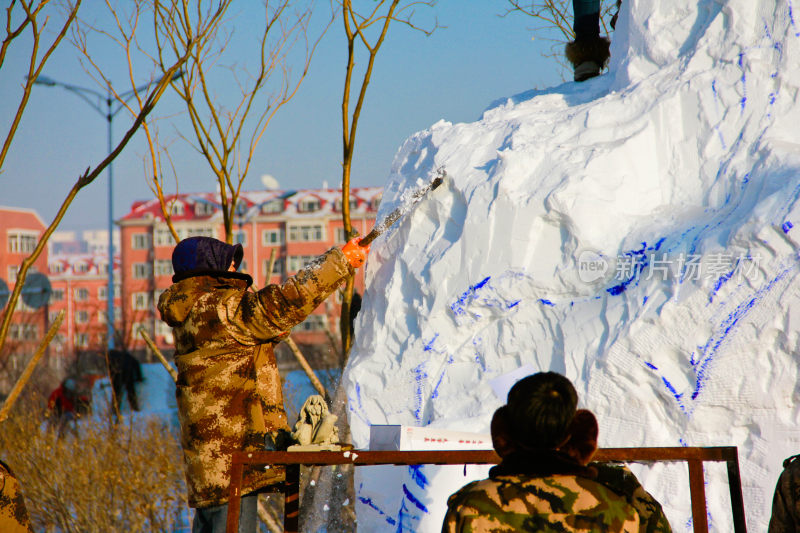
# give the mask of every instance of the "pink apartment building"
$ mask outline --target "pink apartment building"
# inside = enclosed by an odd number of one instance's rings
[[[278,190],[242,192],[234,220],[234,242],[242,243],[245,253],[240,270],[252,275],[256,289],[268,283],[278,283],[296,272],[311,260],[331,247],[343,244],[345,239],[341,217],[341,189],[305,189],[296,191]],[[170,286],[172,273],[171,255],[175,242],[166,225],[158,200],[135,202],[130,211],[117,221],[121,231],[121,304],[124,333],[132,350],[144,349],[144,343],[136,332],[143,325],[161,347],[169,351],[172,343],[171,329],[159,320],[156,304],[161,293]],[[224,233],[219,195],[211,193],[173,195],[166,199],[171,210],[173,223],[181,239],[201,235],[224,239]],[[310,345],[329,343],[327,330],[338,336],[339,298],[334,296],[324,303],[303,323],[293,330],[293,337],[300,343]],[[370,231],[374,223],[382,192],[381,187],[352,188],[350,211],[353,226],[362,236]],[[363,272],[359,272],[356,281],[356,289],[363,294]],[[272,272],[266,272],[272,253],[274,257]]]

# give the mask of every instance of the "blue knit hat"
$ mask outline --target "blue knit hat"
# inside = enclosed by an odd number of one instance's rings
[[[241,263],[243,256],[243,249],[241,244],[231,245],[217,239],[201,236],[188,238],[179,242],[173,250],[172,261],[175,277],[185,278],[188,274],[215,271],[226,272],[233,261],[237,271]]]

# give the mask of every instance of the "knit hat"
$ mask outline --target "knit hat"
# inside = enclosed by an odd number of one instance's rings
[[[233,261],[236,269],[240,266],[243,256],[243,249],[241,244],[231,245],[214,238],[198,236],[185,239],[179,242],[173,250],[172,262],[175,275],[172,280],[177,282],[176,278],[183,279],[195,273],[212,272],[226,272]]]

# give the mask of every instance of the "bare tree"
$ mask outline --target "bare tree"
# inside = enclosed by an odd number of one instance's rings
[[[207,162],[217,180],[220,196],[220,203],[227,242],[232,243],[234,219],[241,190],[250,169],[257,146],[275,114],[294,97],[307,74],[316,48],[333,21],[334,9],[329,20],[316,35],[311,36],[310,22],[314,11],[312,2],[303,3],[299,8],[294,0],[265,1],[263,16],[263,27],[252,73],[247,66],[227,65],[225,83],[235,82],[238,90],[217,92],[221,63],[229,59],[228,46],[234,36],[233,27],[224,23],[213,27],[211,39],[193,48],[182,77],[173,81],[172,86],[185,105],[191,129],[191,134],[181,134]],[[200,1],[196,7],[176,10],[163,17],[155,29],[159,60],[165,65],[163,57],[184,54],[192,29],[203,21]],[[164,199],[164,187],[155,180],[154,191],[161,202],[165,217],[169,214]],[[291,66],[295,53],[299,55],[300,72],[293,73]]]
[[[48,45],[42,41],[43,33],[50,20],[50,16],[45,9],[50,0],[11,0],[10,4],[6,9],[6,34],[0,46],[0,71],[2,69],[7,52],[17,38],[29,30],[32,40],[27,74],[23,87],[23,93],[18,107],[0,151],[0,173],[7,154],[27,105],[34,82],[41,72],[45,64],[64,37],[75,19],[81,4],[81,0],[77,0],[73,3],[65,1],[60,3],[67,8],[67,14],[55,37]],[[40,57],[40,50],[44,46],[48,47]],[[15,10],[17,6],[21,9],[21,13]]]
[[[345,79],[342,101],[342,130],[343,150],[342,173],[342,216],[345,234],[350,238],[354,235],[350,215],[350,179],[358,125],[377,54],[383,44],[391,24],[395,22],[429,35],[437,28],[436,22],[431,29],[423,29],[412,20],[417,7],[424,6],[431,7],[435,5],[435,0],[417,1],[387,0],[377,0],[369,8],[362,11],[354,6],[352,0],[342,0],[343,21],[348,50]],[[353,279],[349,278],[343,294],[340,321],[340,333],[344,361],[352,345],[350,309],[354,287]],[[353,91],[353,77],[359,47],[366,49],[367,61],[360,83]],[[352,92],[358,92],[351,112]]]
[[[25,279],[30,268],[45,249],[47,242],[60,223],[75,197],[85,187],[92,183],[122,151],[153,110],[168,87],[172,77],[176,75],[187,61],[196,46],[207,37],[210,25],[205,25],[186,35],[186,45],[184,53],[175,56],[170,64],[163,69],[165,75],[157,82],[153,83],[139,102],[138,111],[132,113],[132,122],[122,138],[105,158],[93,168],[89,167],[77,180],[68,193],[53,220],[44,232],[31,255],[23,260],[18,273],[16,283],[9,300],[7,309],[0,325],[0,353],[5,343],[14,310],[19,299]],[[31,11],[29,4],[23,2],[31,29],[40,27],[35,22],[38,11]],[[32,84],[41,71],[43,62],[39,62],[25,87],[29,93]],[[169,9],[176,5],[177,0],[173,0],[168,6],[157,1],[153,2],[156,7]],[[68,20],[72,24],[77,13],[78,1],[69,13]],[[35,64],[38,50],[38,40],[35,39],[31,62]],[[214,16],[216,20],[222,16],[222,11],[218,11]],[[60,34],[59,42],[68,27],[68,23]],[[8,137],[3,144],[10,144]],[[113,89],[109,83],[109,91]],[[16,2],[12,2],[12,9]],[[13,136],[13,127],[10,135]]]

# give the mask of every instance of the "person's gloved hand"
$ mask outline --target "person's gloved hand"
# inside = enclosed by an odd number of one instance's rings
[[[362,237],[355,237],[346,243],[341,250],[353,268],[360,268],[365,262],[370,249],[369,245],[363,247],[358,244]]]

